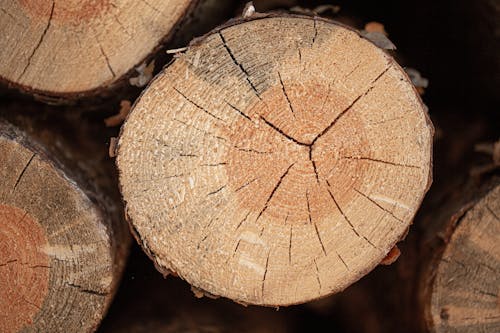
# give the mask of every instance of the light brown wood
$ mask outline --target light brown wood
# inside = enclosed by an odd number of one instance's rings
[[[117,165],[128,217],[139,241],[161,271],[172,271],[199,289],[244,303],[277,306],[304,302],[343,290],[379,264],[405,233],[430,183],[432,127],[420,100],[404,71],[383,51],[351,29],[328,21],[310,17],[257,15],[252,20],[232,23],[213,32],[199,41],[156,77],[133,108],[122,130],[118,145]]]
[[[54,157],[43,147],[12,126],[0,123],[0,225],[0,332],[16,332],[20,330],[47,332],[87,332],[95,330],[104,315],[116,289],[124,264],[129,241],[128,234],[117,207],[97,184],[87,186],[81,173],[76,167],[70,170],[58,161],[62,156]],[[61,140],[53,140],[54,145],[62,146]]]
[[[86,94],[96,90],[106,88],[116,83],[129,72],[133,72],[135,67],[140,65],[153,50],[170,38],[182,19],[187,16],[197,2],[193,0],[143,0],[139,1],[127,0],[36,0],[15,0],[0,3],[0,59],[0,78],[16,86],[45,95],[65,96]]]
[[[433,332],[498,332],[500,327],[500,191],[500,185],[496,185],[481,200],[465,207],[460,211],[456,213],[456,218],[451,218],[448,231],[444,241],[444,248],[436,253],[436,258],[427,271],[424,282],[430,281],[426,302],[425,313],[429,329]]]

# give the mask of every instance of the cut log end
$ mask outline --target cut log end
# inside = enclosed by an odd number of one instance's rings
[[[198,288],[239,302],[275,306],[300,303],[342,290],[380,263],[406,231],[428,187],[430,178],[432,128],[420,100],[402,69],[384,52],[352,30],[324,20],[302,17],[261,17],[222,28],[199,41],[155,79],[136,105],[125,124],[119,141],[117,162],[123,193],[131,223],[148,253],[152,253],[158,266],[173,271]]]
[[[197,1],[183,0],[157,1],[121,1],[117,3],[107,0],[61,1],[41,1],[17,0],[3,4],[0,14],[0,28],[3,33],[0,37],[0,78],[12,85],[47,96],[71,97],[103,90],[116,83],[152,53],[162,42],[171,37],[176,27],[192,8]]]
[[[45,151],[11,126],[0,124],[0,192],[0,332],[16,332],[22,329],[53,332],[90,331],[96,328],[109,305],[124,263],[118,260],[118,251],[111,235],[121,237],[120,233],[114,233],[101,206],[90,197],[66,171],[62,165],[53,161]],[[117,242],[127,240],[119,238]]]
[[[443,254],[439,261],[432,286],[432,291],[427,309],[429,326],[435,332],[497,332],[500,328],[500,277],[498,273],[500,268],[500,185],[498,185],[483,198],[468,210],[459,221],[457,226],[447,244]]]

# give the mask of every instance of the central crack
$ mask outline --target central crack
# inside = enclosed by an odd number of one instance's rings
[[[293,142],[298,145],[308,147],[308,156],[315,174],[317,181],[319,185],[319,176],[315,160],[313,158],[313,150],[314,146],[318,139],[330,130],[340,117],[342,113],[337,117],[335,118],[329,126],[328,126],[321,132],[309,143],[300,141],[290,135],[286,133],[278,127],[264,117],[260,116],[261,120],[274,130],[287,139]]]

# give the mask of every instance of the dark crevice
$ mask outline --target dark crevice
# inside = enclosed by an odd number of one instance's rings
[[[284,132],[279,128],[262,116],[259,117],[269,126],[283,136],[289,140],[299,145],[306,146],[311,146],[311,145],[297,140]]]
[[[349,272],[350,270],[348,266],[344,260],[340,255],[340,254],[337,253],[337,256],[341,261],[344,265]]]
[[[243,189],[258,179],[256,178],[254,178],[254,179],[244,184],[235,190],[235,192],[237,192]]]
[[[186,100],[197,108],[201,110],[210,116],[215,119],[223,122],[224,124],[224,120],[218,117],[201,106],[189,98],[175,87],[172,88],[178,93]]]
[[[52,20],[55,6],[55,0],[53,0],[51,9],[48,21],[46,26],[37,44],[28,58],[28,59],[27,63],[22,72],[18,78],[18,82],[25,75],[26,71],[29,67],[32,59],[42,43],[51,25]]]
[[[266,276],[268,271],[268,267],[270,254],[270,250],[269,250],[266,261],[264,275],[263,273],[262,283],[262,287],[261,294],[263,298],[264,296],[264,288]]]
[[[278,70],[277,74],[278,73],[279,80],[282,88],[282,91],[286,99],[289,106],[289,108],[293,116],[295,117],[295,113],[291,102],[287,93],[283,82],[282,79],[280,72]]]
[[[221,163],[211,164],[200,164],[200,166],[210,167],[221,166],[229,164],[226,162],[219,162]]]
[[[256,222],[265,211],[268,207],[268,205],[270,201],[274,195],[281,184],[283,180],[286,176],[295,163],[292,163],[286,170],[280,178],[273,189],[265,203],[263,208],[260,212],[256,219]]]
[[[246,221],[248,217],[250,214],[250,212],[248,212],[244,218],[240,221],[236,228],[237,231],[239,228],[240,228],[244,221]]]
[[[327,256],[327,253],[324,245],[322,240],[316,223],[313,224],[319,241],[322,248],[322,250],[325,256]]]
[[[367,95],[374,87],[377,81],[388,71],[390,67],[388,67],[377,76],[372,82],[370,88],[367,89],[364,93],[360,95],[352,101],[350,105],[346,107],[343,111],[339,113],[329,125],[313,139],[310,145],[312,146],[318,139],[329,131],[347,112],[351,110],[354,105],[363,97]]]
[[[321,293],[322,287],[321,281],[319,275],[320,275],[319,273],[319,269],[317,264],[316,259],[313,259],[313,261],[315,265],[317,281],[319,286],[319,290]]]
[[[219,35],[222,41],[224,47],[234,63],[236,64],[245,75],[246,80],[259,99],[261,99],[261,98],[254,84],[251,82],[249,73],[246,70],[241,63],[238,62],[235,57],[231,50],[227,44],[225,39],[221,31],[219,31]]]
[[[405,222],[393,214],[394,213],[385,208],[372,199],[367,195],[363,193],[355,188],[353,188],[356,192],[368,200],[382,210],[387,213],[391,215],[393,218],[402,223],[404,223]]]
[[[108,69],[114,78],[116,75],[110,63],[110,61],[102,46],[102,45],[98,39],[97,40],[97,36],[96,35],[96,40],[98,44],[100,51],[106,62]]]
[[[67,283],[65,284],[69,286],[75,288],[79,291],[83,293],[91,294],[92,295],[103,296],[103,297],[108,295],[108,293],[106,292],[102,292],[89,289],[83,287],[79,285],[72,283]]]
[[[248,120],[252,122],[253,122],[251,118],[243,112],[236,107],[231,104],[227,102],[225,103],[228,104],[232,109],[236,111],[242,116]]]
[[[313,17],[313,24],[314,34],[312,40],[311,47],[313,46],[315,42],[318,35],[317,24],[317,22],[316,17]]]
[[[223,190],[227,185],[225,185],[216,190],[207,194],[208,196],[216,194]]]
[[[310,207],[309,197],[308,195],[308,191],[306,191],[306,200],[308,213],[309,223],[314,225],[315,230],[319,241],[321,245],[324,255],[327,256],[327,253],[323,242],[320,235],[318,227],[316,223],[313,223],[312,218]]]
[[[318,184],[320,183],[319,179],[319,175],[318,173],[316,164],[313,158],[312,157],[312,152],[313,146],[310,146],[309,149],[309,158],[312,164],[313,168],[316,178]]]
[[[291,255],[292,243],[293,227],[294,226],[290,225],[290,229],[289,246],[288,251],[289,259],[289,263],[291,266]]]
[[[235,149],[246,152],[261,154],[271,154],[274,152],[266,151],[261,151],[250,148],[245,148],[234,146]]]
[[[238,241],[233,252],[233,256],[235,255],[240,245],[241,241],[241,239],[239,240]]]
[[[19,175],[13,187],[12,191],[13,193],[16,189],[22,178],[30,165],[32,161],[36,155],[36,153],[34,153],[30,158]]]
[[[377,162],[390,165],[403,167],[420,169],[420,167],[419,166],[404,164],[397,163],[383,160],[366,157],[342,156],[342,159],[364,160],[375,162]]]
[[[350,226],[354,233],[359,237],[361,237],[361,236],[357,231],[354,226],[344,213],[340,206],[336,200],[333,194],[330,190],[330,185],[328,181],[326,179],[327,186],[328,184],[327,190],[335,205],[341,214]]]

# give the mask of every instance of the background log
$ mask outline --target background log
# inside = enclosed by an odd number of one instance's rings
[[[115,183],[109,173],[111,163],[103,163],[101,152],[106,150],[96,150],[89,137],[81,136],[85,125],[81,122],[72,126],[74,135],[87,143],[69,142],[31,118],[20,118],[16,111],[15,122],[26,125],[26,133],[5,122],[0,125],[0,179],[0,238],[0,332],[16,332],[20,329],[50,332],[92,331],[96,329],[106,312],[117,288],[125,264],[130,238],[126,225],[123,220]],[[67,122],[65,129],[70,130]],[[60,118],[58,124],[64,123]]]
[[[150,77],[151,73],[143,73],[150,70],[146,68],[162,46],[169,43],[187,43],[192,36],[204,32],[226,15],[230,7],[229,1],[219,1],[218,11],[214,10],[213,0],[130,1],[124,0],[112,2],[108,0],[61,1],[35,1],[17,0],[4,3],[0,12],[0,59],[0,79],[9,85],[37,95],[42,99],[53,103],[94,95],[110,95],[113,89],[128,83],[128,78],[143,75]],[[136,84],[144,85],[147,81],[143,82],[139,80]],[[165,56],[161,55],[158,59],[160,63]]]

